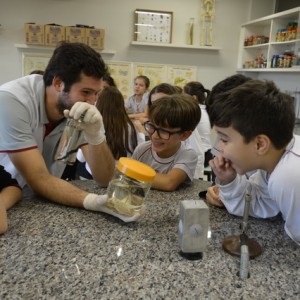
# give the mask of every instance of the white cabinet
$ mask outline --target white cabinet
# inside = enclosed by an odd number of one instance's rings
[[[297,55],[300,50],[300,36],[299,25],[300,7],[298,7],[293,9],[271,15],[251,21],[242,25],[241,31],[237,71],[250,72],[300,72],[300,65],[296,66],[297,58],[293,58],[291,54]],[[272,60],[275,55],[276,59]],[[277,64],[273,64],[275,60]]]

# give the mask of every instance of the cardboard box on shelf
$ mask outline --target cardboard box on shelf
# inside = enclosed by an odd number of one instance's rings
[[[46,24],[45,27],[45,45],[47,46],[51,46],[55,47],[60,41],[64,41],[66,38],[65,31],[65,27],[57,24]]]
[[[65,30],[66,37],[66,41],[73,43],[79,42],[80,43],[84,43],[86,42],[85,29],[87,28],[72,26],[66,26],[65,28],[66,32]]]
[[[90,28],[86,28],[86,44],[95,49],[99,50],[103,50],[104,48],[104,43],[105,31],[104,29]]]
[[[44,24],[29,23],[25,23],[24,26],[25,36],[25,40],[26,44],[37,45],[44,45]]]

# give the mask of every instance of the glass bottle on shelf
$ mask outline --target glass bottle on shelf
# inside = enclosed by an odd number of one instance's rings
[[[193,45],[194,41],[194,18],[190,18],[188,29],[187,44],[189,45]]]

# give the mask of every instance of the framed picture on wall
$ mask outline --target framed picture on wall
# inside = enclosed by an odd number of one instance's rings
[[[139,42],[160,43],[172,43],[172,32],[173,12],[161,11],[147,10],[137,9],[135,10],[134,35],[134,40]]]
[[[51,57],[51,53],[23,53],[22,58],[22,76],[29,75],[32,71],[41,70],[39,71],[44,71]]]

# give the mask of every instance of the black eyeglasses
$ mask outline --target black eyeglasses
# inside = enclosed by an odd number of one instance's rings
[[[149,135],[151,135],[156,131],[158,135],[161,139],[168,140],[169,140],[171,135],[180,133],[184,132],[181,130],[173,132],[157,127],[152,123],[149,121],[148,121],[143,124],[146,131]]]

